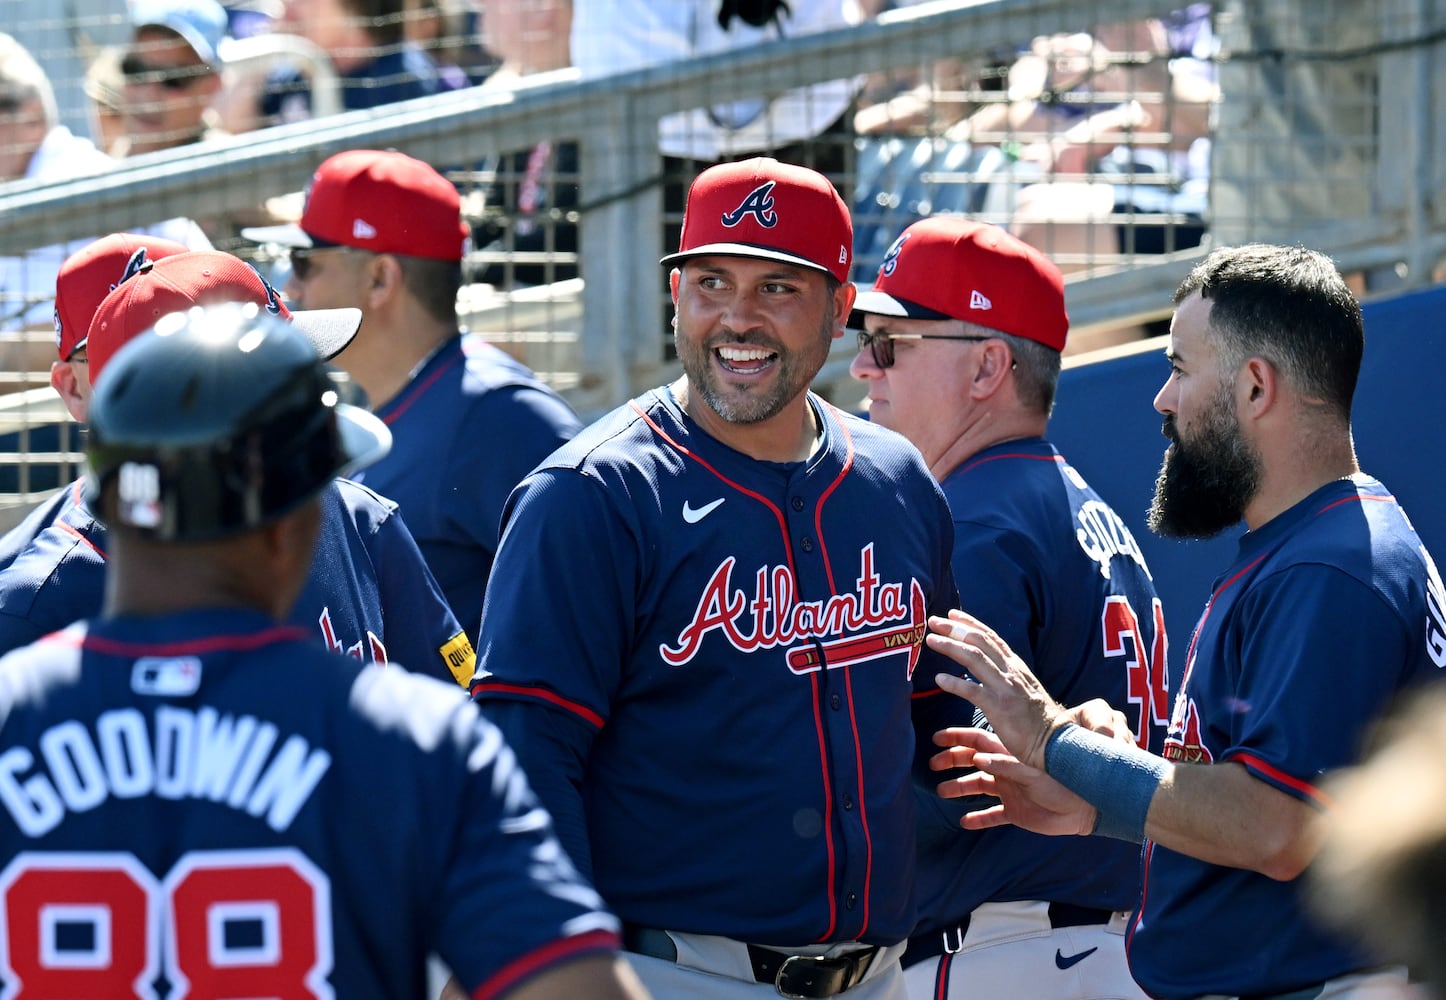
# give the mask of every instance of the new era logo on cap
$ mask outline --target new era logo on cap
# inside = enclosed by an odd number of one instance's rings
[[[144,265],[103,298],[89,327],[87,349],[92,386],[97,382],[105,366],[120,348],[170,314],[222,303],[249,303],[294,324],[311,341],[321,358],[331,358],[348,344],[360,326],[361,312],[357,309],[310,310],[292,315],[277,293],[253,266],[230,254],[214,251],[196,251],[172,255]]]
[[[1062,352],[1070,323],[1065,309],[1063,277],[1058,268],[1041,253],[997,226],[971,221],[958,216],[939,215],[912,224],[889,249],[872,289],[859,293],[849,325],[862,327],[861,313],[932,320],[955,319],[1035,341]]]
[[[690,188],[679,249],[660,261],[669,266],[699,255],[739,256],[781,261],[829,273],[842,282],[848,280],[853,234],[848,208],[827,178],[810,169],[763,157],[713,166],[699,174]]]
[[[294,247],[348,246],[373,252],[442,260],[461,260],[469,249],[470,229],[462,219],[458,190],[430,165],[396,151],[352,150],[328,158],[317,169],[308,188],[301,218],[296,225],[242,229],[242,236],[257,243],[273,243]]]

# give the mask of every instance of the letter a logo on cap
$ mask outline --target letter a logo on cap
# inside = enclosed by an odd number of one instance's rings
[[[770,229],[777,225],[779,218],[775,209],[776,203],[771,194],[776,182],[770,180],[751,191],[737,208],[722,215],[722,222],[725,227],[732,228],[740,224],[746,216],[752,215],[760,226]]]
[[[989,310],[993,308],[991,300],[977,290],[972,290],[970,300],[969,308],[972,310]]]

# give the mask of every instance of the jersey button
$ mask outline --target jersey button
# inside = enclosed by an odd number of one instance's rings
[[[808,537],[803,537],[800,544],[803,552],[812,552],[814,547],[814,543],[812,539]]]
[[[805,510],[806,502],[802,497],[796,496],[792,498],[791,503],[792,509],[798,512]]]
[[[841,709],[842,702],[841,695],[835,693],[830,696],[830,705],[832,709],[837,710]]]
[[[845,795],[843,802],[843,808],[847,811],[852,811],[854,807],[854,801],[851,796]]]
[[[855,909],[857,902],[857,897],[855,893],[851,892],[846,895],[845,904],[847,909],[851,910]]]

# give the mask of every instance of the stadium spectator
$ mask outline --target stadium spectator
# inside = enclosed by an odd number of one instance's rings
[[[940,675],[940,685],[975,704],[993,728],[938,732],[935,768],[970,767],[969,773],[939,786],[949,798],[983,792],[1001,800],[964,816],[967,829],[1013,824],[1055,835],[1095,834],[1144,845],[1144,883],[1130,932],[1128,956],[1134,980],[1152,997],[1378,998],[1407,981],[1403,969],[1385,968],[1363,949],[1359,933],[1342,936],[1319,923],[1307,908],[1303,877],[1320,847],[1319,811],[1330,806],[1320,778],[1352,762],[1375,721],[1405,692],[1440,679],[1446,636],[1440,577],[1430,554],[1388,488],[1359,469],[1350,416],[1365,345],[1361,309],[1330,258],[1304,248],[1255,244],[1214,249],[1177,288],[1168,349],[1169,372],[1155,400],[1168,442],[1148,518],[1152,531],[1176,538],[1210,538],[1245,521],[1235,557],[1219,575],[1189,644],[1162,754],[1157,755],[1103,733],[1059,705],[1000,637],[961,610],[930,622],[929,646],[952,656],[973,680]]]
[[[124,4],[114,0],[22,0],[4,0],[0,5],[0,29],[9,34],[26,49],[40,66],[51,83],[57,111],[56,122],[77,135],[88,135],[104,149],[97,134],[89,131],[91,125],[89,99],[84,90],[84,75],[95,54],[107,48],[124,46],[130,34],[130,26],[124,14]]]
[[[481,82],[489,76],[497,60],[480,44],[479,15],[476,3],[465,0],[406,0],[404,38],[431,56],[447,90],[458,89]]]
[[[1098,26],[1093,32],[1037,36],[1008,66],[998,99],[985,98],[982,87],[954,85],[941,91],[933,80],[896,98],[861,109],[854,119],[858,131],[873,134],[860,147],[855,205],[860,269],[877,267],[894,233],[917,219],[941,212],[965,213],[1006,225],[1014,235],[1049,254],[1066,273],[1128,253],[1157,253],[1194,246],[1202,240],[1209,151],[1209,112],[1219,93],[1209,64],[1192,56],[1196,38],[1176,34],[1177,22],[1207,33],[1209,13],[1191,9],[1166,19],[1143,19]],[[919,135],[919,128],[936,124],[941,134]],[[1133,213],[1129,222],[1117,224],[1111,215]]]
[[[852,173],[851,105],[861,82],[851,76],[773,95],[757,95],[665,116],[659,122],[659,147],[663,157],[664,247],[677,246],[686,196],[692,178],[712,164],[764,153],[781,161],[810,167],[824,174],[842,191]],[[750,47],[775,40],[859,23],[862,14],[854,0],[766,0],[744,3],[733,0],[574,0],[571,55],[585,79],[672,61],[684,61],[724,51]],[[664,309],[662,329],[666,330],[668,310]]]
[[[475,277],[494,286],[536,285],[578,276],[576,260],[552,260],[555,255],[574,255],[578,248],[578,224],[574,214],[578,201],[578,149],[575,141],[558,139],[502,156],[495,166],[495,178],[487,190],[483,213],[473,232],[476,249],[489,253],[506,253],[506,259],[489,261]],[[489,51],[502,61],[482,85],[483,89],[510,89],[526,76],[569,67],[572,0],[532,0],[528,4],[509,0],[482,0],[484,41]],[[515,260],[517,253],[548,255],[542,260]]]
[[[83,82],[83,90],[88,101],[89,133],[98,148],[109,153],[121,146],[125,136],[125,105],[124,92],[125,78],[121,68],[121,63],[125,50],[124,45],[104,48],[97,54],[86,69]]]
[[[504,505],[512,489],[536,464],[581,429],[575,413],[527,368],[479,336],[459,331],[456,309],[462,261],[469,239],[456,188],[431,166],[399,152],[351,150],[326,159],[314,174],[298,224],[242,230],[243,237],[290,248],[292,275],[284,290],[298,308],[360,307],[364,317],[360,334],[334,361],[352,376],[395,436],[393,452],[365,472],[365,484],[397,502],[436,579],[475,644]]]
[[[375,417],[337,400],[341,389],[301,333],[262,306],[231,304],[173,314],[118,352],[92,400],[85,493],[110,526],[104,609],[88,621],[5,656],[0,667],[0,729],[9,773],[24,772],[24,794],[4,794],[0,822],[6,992],[30,996],[418,997],[432,951],[456,974],[442,992],[447,998],[642,1000],[646,995],[617,956],[618,922],[566,857],[511,751],[455,685],[345,658],[284,623],[307,577],[322,528],[321,498],[335,477],[384,455],[390,439]]]
[[[871,291],[859,293],[853,324],[863,328],[851,373],[869,386],[870,420],[903,434],[917,447],[946,495],[955,523],[953,565],[962,607],[990,624],[1044,681],[1072,704],[1098,698],[1126,712],[1142,746],[1161,747],[1169,709],[1164,616],[1149,569],[1127,525],[1045,438],[1068,332],[1063,275],[1043,255],[991,224],[937,215],[913,224],[895,241]],[[1038,1000],[1144,999],[1127,970],[1124,933],[1140,888],[1138,847],[1101,837],[1049,840],[1019,829],[960,831],[958,813],[936,799],[922,816],[917,885],[921,921],[902,960],[911,997],[920,1000],[1018,996]],[[1056,951],[1079,968],[1065,976],[1047,957]]]
[[[405,39],[405,0],[287,0],[276,30],[296,33],[321,49],[329,58],[339,77],[341,104],[346,111],[366,109],[455,89],[461,82],[439,72],[436,63],[421,47]],[[312,117],[311,83],[300,69],[284,68],[269,75],[261,92],[257,123],[262,126],[306,120]]]
[[[115,161],[59,122],[50,80],[29,52],[8,34],[0,33],[0,182],[19,179],[54,181],[102,173],[114,167]],[[53,322],[53,299],[57,272],[69,253],[91,241],[83,238],[72,245],[48,245],[17,257],[0,257],[0,333],[11,334],[28,329],[51,329]],[[54,344],[6,335],[0,355],[0,367],[7,371],[48,372],[53,355]],[[191,220],[173,219],[139,231],[175,240],[192,249],[209,249],[211,244],[202,231]]]
[[[122,58],[125,139],[109,152],[116,156],[135,155],[189,144],[219,135],[211,105],[223,86],[223,63],[219,51],[228,26],[226,12],[217,0],[138,0],[130,5],[134,34]]]

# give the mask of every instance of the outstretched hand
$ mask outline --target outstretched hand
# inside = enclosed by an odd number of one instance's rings
[[[929,647],[948,656],[967,669],[974,680],[941,673],[935,679],[942,690],[970,701],[983,712],[1005,747],[1021,762],[1043,772],[1045,746],[1056,728],[1072,720],[1070,714],[1049,695],[1024,662],[988,626],[964,612],[952,609],[946,619],[931,615],[926,640]]]
[[[998,804],[966,813],[959,822],[963,828],[976,831],[1009,824],[1044,835],[1089,835],[1095,826],[1096,809],[1040,770],[1021,763],[1006,751],[1004,745],[994,733],[976,728],[949,728],[934,734],[934,744],[947,748],[929,759],[931,770],[940,771],[961,767],[977,768],[968,774],[938,783],[937,793],[945,798],[985,795],[998,799]]]

